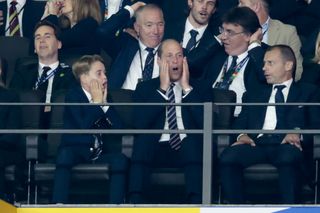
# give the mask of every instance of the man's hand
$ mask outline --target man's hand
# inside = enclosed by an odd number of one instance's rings
[[[261,28],[257,28],[259,29],[254,33],[251,35],[249,43],[250,44],[254,42],[259,42],[260,44],[263,38],[262,30]]]
[[[234,146],[244,144],[248,144],[254,147],[255,146],[257,145],[254,143],[254,142],[248,135],[244,134],[237,140],[239,141],[237,141],[230,146]]]
[[[300,135],[298,134],[287,134],[281,143],[281,144],[285,144],[288,143],[295,146],[301,151],[302,151],[301,143],[300,139]]]
[[[161,61],[160,72],[160,88],[165,91],[167,91],[170,85],[169,68],[169,67],[168,63],[164,60]]]
[[[131,7],[135,13],[140,7],[141,7],[145,5],[145,3],[140,1],[137,2],[131,5]]]
[[[105,101],[104,97],[106,94],[106,93],[103,89],[102,85],[100,84],[98,80],[93,79],[92,81],[91,79],[90,86],[90,92],[92,99],[93,103],[104,103]]]
[[[189,70],[187,60],[185,56],[183,59],[183,68],[182,75],[180,79],[180,83],[183,90],[189,89],[191,87],[189,83]]]

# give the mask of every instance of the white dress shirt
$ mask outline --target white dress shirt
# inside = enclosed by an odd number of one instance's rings
[[[38,75],[38,80],[41,76],[43,71],[43,67],[50,67],[50,69],[47,73],[47,76],[49,76],[53,71],[57,69],[59,65],[59,61],[58,61],[54,63],[49,65],[46,65],[39,62]],[[46,103],[50,103],[51,101],[52,91],[52,87],[54,76],[54,75],[48,79],[48,85],[46,93]]]
[[[140,51],[137,51],[137,52],[134,57],[131,64],[125,80],[123,85],[122,86],[123,89],[134,90],[136,89],[136,86],[139,81],[139,79],[142,79],[142,74],[146,59],[148,54],[148,50],[145,50],[147,46],[145,46],[140,40],[139,43]],[[159,67],[157,63],[157,53],[154,57],[154,65],[153,69],[152,78],[155,78],[159,76]],[[154,51],[155,54],[158,48],[158,47],[156,47]],[[140,56],[140,52],[141,54],[141,59]]]
[[[186,95],[182,97],[182,88],[180,84],[176,82],[175,83],[176,86],[173,89],[175,97],[175,103],[180,103],[182,102],[182,98],[186,97]],[[184,130],[184,128],[182,116],[181,106],[176,106],[177,125],[179,130]],[[162,142],[169,141],[170,137],[170,134],[162,134],[160,140],[158,141]],[[166,111],[166,118],[164,128],[164,130],[169,130],[168,120],[167,115],[167,109]],[[180,139],[183,140],[187,135],[185,134],[180,134]],[[165,95],[160,92],[159,93],[167,100],[169,99],[166,93],[166,95]]]
[[[246,92],[246,90],[244,82],[244,71],[246,67],[249,60],[247,60],[243,65],[235,78],[232,82],[229,87],[229,90],[231,90],[235,92],[236,94],[236,103],[242,103],[242,97],[244,92]],[[238,64],[248,56],[248,52],[247,51],[243,53],[239,55],[238,54],[237,64]],[[214,88],[218,82],[222,81],[222,80],[224,69],[222,68],[219,75],[218,76],[217,80],[213,83],[212,87]],[[238,116],[240,114],[241,110],[241,106],[236,106],[235,109],[234,116]],[[232,56],[228,56],[228,60],[227,71],[231,65],[232,61]]]
[[[16,6],[17,10],[17,13],[19,13],[18,17],[19,21],[20,29],[20,36],[23,36],[23,32],[22,19],[24,10],[23,9],[20,13],[21,8],[22,10],[26,2],[26,0],[16,0],[17,4]],[[8,28],[9,28],[9,11],[11,6],[11,2],[14,0],[7,0],[7,12],[6,25],[5,29],[8,29],[6,32],[5,33],[6,36],[9,36],[10,34],[10,30]]]
[[[196,46],[198,46],[199,42],[203,35],[208,25],[208,24],[203,26],[199,28],[194,28],[187,17],[185,25],[185,29],[183,37],[183,41],[182,44],[183,48],[186,48],[187,44],[191,37],[190,32],[192,30],[196,30],[198,33],[196,37]]]

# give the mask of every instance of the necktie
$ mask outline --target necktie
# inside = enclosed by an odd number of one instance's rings
[[[230,84],[233,82],[228,80],[230,80],[230,78],[234,72],[237,64],[237,61],[238,57],[236,56],[232,56],[232,60],[231,64],[228,69],[224,74],[223,79],[223,81],[216,85],[218,86],[215,87],[222,89],[228,89]]]
[[[146,80],[150,80],[152,77],[153,68],[154,64],[154,52],[153,54],[154,48],[151,48],[147,47],[146,49],[148,52],[147,59],[146,57],[144,69],[142,75],[144,81]]]
[[[171,106],[167,106],[167,115],[169,130],[176,130],[178,129],[177,125],[176,108],[174,105],[169,105]],[[172,149],[177,150],[181,147],[181,141],[180,137],[178,133],[171,133],[170,136],[169,143]],[[171,103],[175,103],[175,97],[173,89],[175,85],[176,84],[172,83],[171,84],[169,88],[168,93],[169,102]]]
[[[17,9],[16,7],[17,3],[16,1],[13,1],[10,3],[11,5],[9,9],[9,20],[10,36],[20,36],[20,28],[18,16]]]
[[[276,129],[282,129],[284,128],[285,116],[284,118],[285,113],[285,109],[284,106],[276,106],[276,112],[277,122]],[[284,96],[282,90],[287,86],[283,85],[278,85],[273,88],[276,89],[277,89],[275,96],[275,103],[284,103]]]
[[[194,30],[192,30],[188,33],[190,33],[191,37],[188,42],[185,49],[186,49],[187,52],[189,52],[195,47],[197,42],[196,41],[196,37],[198,33],[198,31]]]
[[[45,66],[43,67],[43,71],[41,75],[41,76],[36,83],[35,88],[35,89],[40,90],[45,92],[47,91],[48,83],[48,79],[46,79],[48,71],[52,69],[51,68],[47,66]]]

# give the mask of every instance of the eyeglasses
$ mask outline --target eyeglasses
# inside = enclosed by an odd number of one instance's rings
[[[232,37],[237,35],[240,34],[244,33],[244,31],[240,32],[235,32],[231,30],[226,30],[222,27],[219,27],[219,33],[222,34],[223,34],[227,37]]]

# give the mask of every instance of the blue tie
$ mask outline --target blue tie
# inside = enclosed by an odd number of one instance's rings
[[[277,122],[276,129],[282,129],[284,128],[285,116],[285,110],[284,106],[276,106],[276,112]],[[275,103],[284,103],[284,96],[282,90],[287,86],[283,85],[278,85],[273,88],[276,89],[277,89],[275,96]]]
[[[195,47],[197,42],[196,41],[196,37],[198,33],[198,31],[194,30],[192,30],[188,33],[190,33],[191,37],[188,42],[185,49],[186,49],[187,52],[189,52]]]
[[[171,106],[167,106],[167,115],[169,130],[176,130],[178,129],[177,125],[176,108],[174,105],[169,105]],[[177,150],[181,147],[181,141],[180,137],[178,133],[171,133],[170,136],[169,143],[172,149]],[[172,83],[171,84],[169,88],[168,93],[169,102],[171,103],[175,103],[175,97],[173,89],[175,85],[176,84]]]
[[[148,80],[150,80],[152,77],[154,62],[154,52],[153,54],[154,48],[151,48],[147,47],[146,49],[148,52],[147,59],[146,57],[144,69],[142,74],[143,80],[143,81]]]
[[[40,77],[37,82],[36,81],[35,88],[36,90],[40,90],[45,92],[47,91],[48,83],[47,74],[50,69],[51,71],[51,68],[47,66],[44,66],[43,69],[43,71]]]

